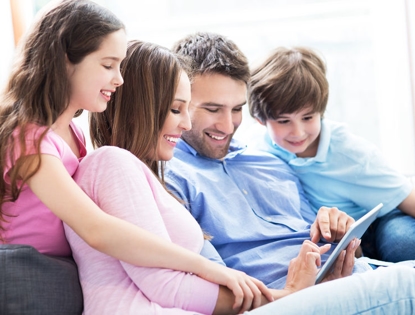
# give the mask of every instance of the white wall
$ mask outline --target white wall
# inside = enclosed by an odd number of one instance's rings
[[[0,23],[2,47],[0,50],[0,89],[4,85],[8,75],[10,68],[11,61],[14,49],[14,39],[13,35],[12,22],[10,10],[10,1],[0,1]]]
[[[378,145],[388,160],[399,170],[408,175],[415,175],[413,94],[415,71],[415,66],[410,67],[410,39],[414,46],[415,30],[415,5],[413,0],[228,0],[197,1],[193,0],[154,0],[150,1],[108,0],[99,0],[100,3],[110,8],[125,22],[129,38],[134,38],[150,41],[169,47],[177,40],[190,33],[198,31],[211,31],[223,34],[234,40],[253,63],[277,46],[307,45],[319,50],[326,58],[330,91],[327,117],[347,123],[353,131]],[[242,138],[251,137],[255,128],[246,110],[244,122],[237,135]],[[85,116],[80,119],[87,132],[87,121]],[[411,24],[411,32],[408,32],[408,24]]]
[[[318,50],[325,56],[328,67],[328,77],[330,84],[330,96],[326,117],[346,122],[354,132],[372,141],[381,149],[388,160],[399,170],[408,175],[415,175],[415,170],[413,97],[411,93],[411,71],[409,65],[409,39],[415,32],[409,33],[407,27],[408,12],[405,6],[413,5],[412,0],[290,0],[225,1],[215,0],[207,2],[188,0],[169,0],[139,1],[132,3],[127,0],[111,1],[102,1],[125,21],[129,37],[151,41],[169,47],[178,39],[192,32],[199,31],[212,31],[226,35],[237,43],[253,63],[277,46],[308,45]],[[251,137],[256,129],[246,110],[245,120],[237,135],[241,138]]]

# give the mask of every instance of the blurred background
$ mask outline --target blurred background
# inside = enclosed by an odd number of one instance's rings
[[[115,12],[125,22],[128,38],[153,42],[170,48],[176,40],[196,31],[208,31],[220,33],[233,40],[247,56],[252,65],[278,46],[309,46],[320,52],[325,58],[327,64],[330,93],[326,117],[347,123],[352,131],[376,144],[395,168],[412,178],[415,174],[415,134],[414,130],[415,116],[415,0],[212,0],[208,1],[190,0],[95,0]],[[4,84],[8,76],[16,42],[30,24],[36,12],[46,4],[49,0],[1,0],[0,5],[0,19],[3,48],[0,52],[0,84]],[[260,127],[251,119],[245,107],[244,120],[236,136],[242,140],[253,137]],[[87,114],[83,114],[78,120],[88,138]]]

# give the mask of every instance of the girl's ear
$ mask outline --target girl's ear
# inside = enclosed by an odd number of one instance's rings
[[[265,126],[265,122],[262,122],[259,118],[255,118],[256,121],[260,124],[264,126]]]

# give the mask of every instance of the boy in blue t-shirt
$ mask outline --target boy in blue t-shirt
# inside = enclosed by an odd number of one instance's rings
[[[328,99],[328,84],[325,64],[318,54],[309,48],[301,47],[290,49],[281,47],[277,49],[261,64],[252,70],[252,75],[249,85],[249,107],[251,115],[268,129],[259,147],[264,150],[270,152],[287,162],[298,175],[312,207],[316,213],[321,206],[334,206],[345,212],[357,220],[379,203],[384,204],[381,214],[362,239],[362,246],[365,254],[370,257],[393,262],[415,259],[415,191],[407,178],[389,166],[375,146],[364,139],[350,133],[344,125],[323,118]]]

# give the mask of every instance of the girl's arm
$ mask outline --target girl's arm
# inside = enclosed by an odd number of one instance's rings
[[[166,241],[130,223],[109,215],[102,211],[80,188],[71,177],[59,159],[51,155],[41,154],[41,166],[37,173],[28,181],[28,185],[38,197],[52,212],[69,226],[90,246],[99,251],[118,259],[138,266],[166,268],[193,273],[209,281],[228,287],[235,294],[235,307],[241,306],[245,295],[250,297],[253,293],[258,300],[260,290],[271,299],[270,292],[262,283],[254,284],[251,278],[240,272],[221,266],[179,246]],[[33,166],[28,159],[28,172]],[[252,293],[253,287],[260,289]]]

